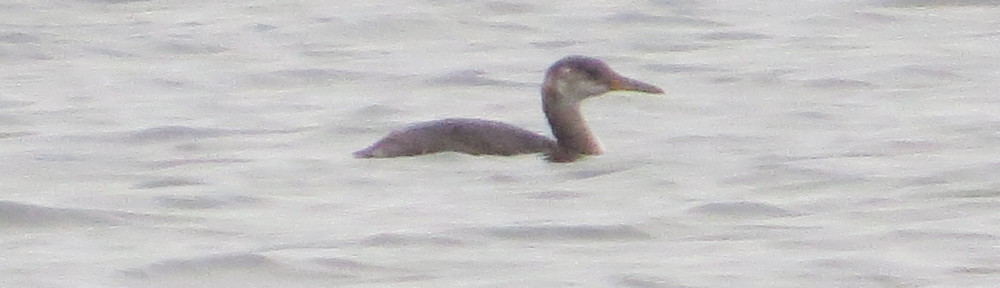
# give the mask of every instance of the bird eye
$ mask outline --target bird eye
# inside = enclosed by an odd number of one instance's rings
[[[590,69],[586,67],[570,68],[572,67],[565,67],[560,71],[564,74],[577,74],[585,77],[590,80],[596,80],[600,79],[600,71],[594,69]]]

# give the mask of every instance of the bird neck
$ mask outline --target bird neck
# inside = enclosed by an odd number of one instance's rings
[[[543,95],[543,109],[557,142],[559,153],[572,155],[576,154],[593,155],[601,154],[601,149],[597,140],[590,131],[585,120],[580,112],[580,101],[575,99],[581,98],[563,97],[553,85],[543,85],[542,93]]]

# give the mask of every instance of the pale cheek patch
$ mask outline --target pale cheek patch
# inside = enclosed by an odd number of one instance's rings
[[[556,82],[556,90],[567,100],[574,100],[570,102],[577,102],[587,98],[588,97],[602,94],[608,91],[608,88],[603,85],[597,84],[592,81],[577,79],[558,79]]]

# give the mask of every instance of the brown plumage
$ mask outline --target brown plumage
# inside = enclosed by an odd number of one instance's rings
[[[558,61],[548,68],[542,88],[543,109],[556,141],[540,134],[500,122],[478,119],[454,118],[413,124],[393,132],[370,146],[353,154],[358,158],[382,158],[419,155],[440,152],[451,151],[477,155],[511,155],[535,153],[545,153],[550,162],[573,162],[583,155],[597,155],[602,153],[599,143],[590,131],[580,111],[580,103],[585,99],[603,94],[610,91],[633,91],[659,94],[664,92],[655,86],[622,76],[613,71],[601,60],[583,56],[569,56]]]

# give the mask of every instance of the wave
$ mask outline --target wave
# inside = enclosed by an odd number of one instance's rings
[[[512,240],[579,240],[600,241],[623,240],[644,240],[653,238],[652,236],[630,225],[546,225],[542,226],[517,226],[495,227],[482,229],[481,233],[491,237]]]
[[[148,220],[155,216],[134,213],[88,209],[64,208],[55,208],[9,201],[0,201],[0,227],[10,228],[15,227],[27,228],[79,226],[87,227],[102,226],[114,226],[125,225],[137,220]]]

